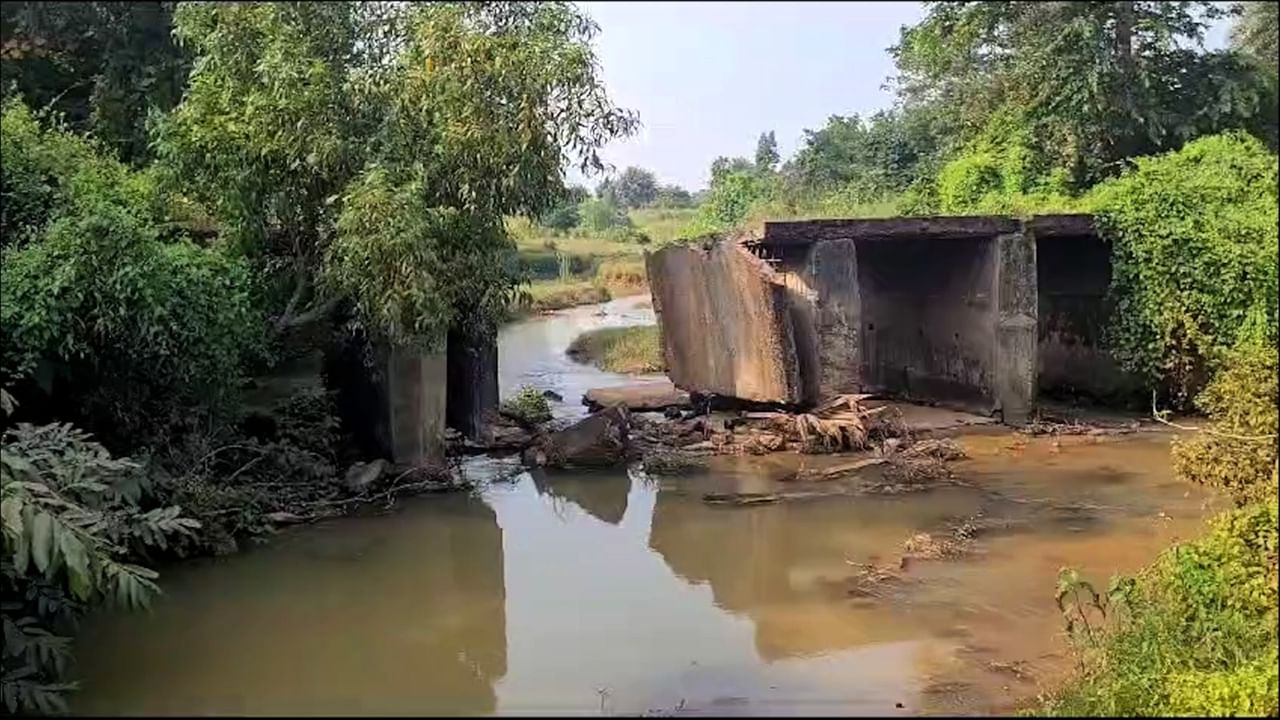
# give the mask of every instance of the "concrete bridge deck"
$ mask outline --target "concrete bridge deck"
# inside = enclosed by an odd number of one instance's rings
[[[740,238],[698,247],[670,247],[647,256],[647,267],[671,380],[684,390],[762,401],[808,404],[839,393],[868,392],[947,404],[985,414],[994,413],[1010,424],[1025,423],[1041,392],[1107,398],[1123,394],[1134,386],[1099,345],[1108,310],[1106,294],[1110,281],[1110,251],[1088,215],[1046,215],[1023,220],[1009,217],[931,217],[767,222],[761,237]]]

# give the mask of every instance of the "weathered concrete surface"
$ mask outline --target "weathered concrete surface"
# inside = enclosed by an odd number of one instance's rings
[[[1034,408],[1038,392],[1111,401],[1130,396],[1141,383],[1119,371],[1101,343],[1101,330],[1108,317],[1109,250],[1088,215],[1051,215],[1022,220],[1008,217],[945,217],[765,222],[763,237],[744,244],[768,269],[736,274],[714,250],[665,251],[650,259],[649,273],[659,316],[672,379],[682,388],[698,393],[806,404],[837,394],[866,392],[943,403],[984,414],[994,411],[1010,424],[1022,424]],[[760,356],[779,360],[751,369],[756,392],[746,390],[731,368],[736,355]],[[757,322],[755,332],[744,332],[737,307],[767,319]],[[754,292],[754,306],[741,298]],[[775,301],[780,286],[786,303]]]
[[[1113,357],[1102,347],[1102,333],[1111,311],[1107,298],[1111,277],[1111,249],[1108,242],[1076,227],[1073,233],[1036,230],[1038,302],[1038,389],[1041,394],[1074,400],[1083,398],[1111,403],[1122,403],[1141,394],[1141,380],[1123,372]]]
[[[817,397],[830,397],[859,387],[863,348],[860,330],[862,322],[862,299],[857,280],[858,270],[856,244],[851,240],[836,240],[817,244],[810,251],[807,266],[807,273],[814,291],[817,381]]]
[[[480,440],[496,414],[498,403],[498,355],[496,337],[490,334],[477,337],[473,334],[453,330],[448,334],[446,419],[449,427],[459,431],[465,437],[472,440]]]
[[[995,255],[992,240],[978,238],[937,241],[915,238],[873,240],[856,243],[858,261],[856,289],[861,299],[862,360],[859,375],[862,391],[880,392],[912,399],[945,401],[987,409],[993,402],[995,327],[994,303]],[[841,357],[823,357],[823,363],[840,363]]]
[[[706,249],[675,246],[645,255],[655,313],[660,327],[669,376],[677,388],[762,402],[798,403],[804,399],[786,288],[774,278],[771,269],[733,242],[719,242]]]
[[[413,466],[443,461],[445,446],[444,439],[447,387],[447,362],[445,349],[430,353],[392,347],[387,353],[386,382],[388,397],[391,459],[397,464]]]
[[[882,239],[923,238],[939,240],[962,239],[988,239],[999,234],[1019,231],[1020,223],[1014,218],[991,216],[936,216],[931,217],[878,218],[870,219],[839,219],[769,222],[764,223],[764,242],[773,245],[806,245],[822,241],[845,239]]]
[[[1022,424],[1026,422],[1034,406],[1037,383],[1036,375],[1038,346],[1036,244],[1029,233],[1019,232],[1000,236],[996,239],[997,255],[997,313],[995,375],[994,390],[997,403],[1006,424]]]
[[[584,394],[583,403],[593,411],[606,407],[620,406],[632,411],[659,411],[671,407],[684,407],[689,405],[690,397],[688,393],[677,388],[670,381],[647,381],[612,387],[591,389]]]

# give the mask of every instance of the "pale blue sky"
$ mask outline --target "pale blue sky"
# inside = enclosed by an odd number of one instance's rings
[[[752,157],[759,132],[774,129],[783,158],[789,157],[803,137],[803,128],[819,129],[830,115],[866,114],[892,105],[892,94],[881,87],[895,70],[886,49],[897,41],[900,26],[920,21],[924,11],[919,2],[581,2],[602,29],[595,43],[605,82],[616,104],[638,111],[643,127],[635,137],[609,145],[602,155],[619,170],[633,164],[653,170],[662,182],[675,182],[693,191],[707,185],[711,160],[720,155]],[[1207,44],[1221,47],[1226,29],[1223,24],[1213,30]],[[600,179],[594,176],[586,181],[592,188]],[[569,179],[582,182],[576,172]]]

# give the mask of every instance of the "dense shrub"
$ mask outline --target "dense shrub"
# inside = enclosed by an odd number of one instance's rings
[[[252,306],[248,273],[242,262],[187,242],[161,243],[146,220],[108,202],[81,208],[53,222],[37,242],[4,251],[5,282],[0,290],[0,373],[10,382],[23,380],[24,395],[44,398],[49,412],[65,411],[105,438],[143,443],[149,432],[161,430],[173,414],[192,404],[218,405],[237,386],[242,361],[262,336],[261,319]]]
[[[148,175],[130,171],[124,164],[101,152],[89,139],[70,133],[55,121],[42,126],[39,118],[18,100],[5,101],[0,119],[0,154],[4,158],[0,170],[0,234],[6,247],[33,240],[55,218],[88,204],[108,203],[131,209],[134,213],[149,216],[157,211],[159,200]]]
[[[630,226],[630,220],[625,210],[614,203],[604,199],[588,199],[581,202],[578,209],[579,227],[585,230],[597,233],[614,228],[624,228]]]
[[[546,397],[538,389],[531,386],[524,386],[513,396],[504,401],[501,405],[503,414],[531,424],[545,422],[552,419],[550,407]]]
[[[1120,623],[1110,632],[1093,637],[1078,636],[1086,672],[1047,701],[1046,712],[1063,716],[1274,716],[1279,709],[1277,697],[1277,502],[1275,498],[1220,515],[1206,537],[1168,549],[1156,563],[1132,580],[1120,579],[1113,583],[1108,610]]]
[[[1257,140],[1240,132],[1196,139],[1177,152],[1136,160],[1134,169],[1093,189],[1085,203],[1098,215],[1113,246],[1112,294],[1115,309],[1106,338],[1117,358],[1129,369],[1164,387],[1175,403],[1185,404],[1212,374],[1225,351],[1245,339],[1274,345],[1277,331],[1277,158]]]
[[[1196,405],[1214,420],[1208,429],[1189,438],[1175,440],[1173,455],[1175,470],[1181,477],[1226,491],[1241,504],[1276,496],[1277,445],[1276,434],[1278,425],[1277,394],[1277,352],[1275,347],[1250,345],[1233,350],[1223,368],[1196,399]]]

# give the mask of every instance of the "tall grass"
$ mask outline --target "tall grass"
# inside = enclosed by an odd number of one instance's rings
[[[623,373],[641,373],[660,372],[666,369],[657,326],[636,326],[621,328],[604,328],[586,332],[572,342],[567,352],[578,361],[593,364],[607,371]]]

